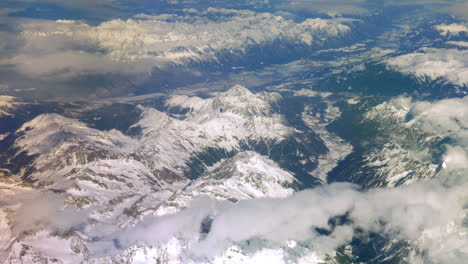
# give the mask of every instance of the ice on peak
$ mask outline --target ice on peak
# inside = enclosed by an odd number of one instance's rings
[[[347,33],[351,30],[349,26],[341,24],[338,20],[324,19],[319,18],[316,18],[312,19],[308,19],[301,23],[300,25],[310,30],[315,33],[324,33],[333,36],[343,35]]]
[[[203,109],[205,109],[211,106],[213,99],[204,99],[196,96],[177,95],[173,96],[172,96],[166,101],[165,106],[169,108],[174,108],[178,107],[184,109],[189,109],[192,111],[199,111]]]
[[[77,120],[68,118],[55,113],[49,113],[47,114],[42,114],[38,116],[30,121],[23,124],[21,128],[17,131],[21,132],[33,129],[37,129],[50,128],[68,126],[84,127],[86,126]]]
[[[15,102],[19,99],[18,98],[11,96],[0,95],[0,107],[9,107]]]
[[[230,111],[238,114],[245,115],[263,116],[271,114],[271,107],[274,102],[281,98],[281,96],[274,93],[269,94],[265,93],[259,93],[255,94],[246,88],[237,84],[226,92],[220,94],[214,98],[213,103],[213,108],[219,111]],[[276,97],[276,100],[272,100],[272,99]]]
[[[256,152],[250,151],[245,151],[237,154],[232,158],[223,161],[217,164],[215,168],[210,170],[200,177],[197,181],[203,185],[207,182],[214,180],[231,181],[236,182],[236,184],[244,184],[255,185],[255,188],[260,188],[261,185],[279,184],[275,188],[279,188],[278,186],[289,190],[289,185],[294,183],[296,180],[294,176],[289,172],[279,167],[279,165],[267,157],[263,156]],[[262,189],[270,195],[266,196],[275,196],[275,193],[267,188]]]
[[[167,169],[181,175],[188,169],[187,164],[193,156],[210,149],[216,149],[228,152],[240,150],[242,145],[257,141],[268,142],[279,142],[294,134],[296,130],[288,125],[284,117],[271,111],[270,103],[272,99],[266,94],[254,94],[244,87],[239,86],[230,91],[221,93],[212,98],[204,99],[198,97],[174,96],[165,103],[168,108],[175,108],[179,107],[191,110],[180,118],[173,118],[154,109],[143,108],[142,119],[135,125],[142,128],[140,148],[139,152],[148,155],[153,155],[151,159],[154,163],[154,169]],[[240,94],[243,96],[232,96]]]
[[[18,98],[10,96],[4,96],[0,95],[0,117],[5,116],[12,116],[12,115],[9,111],[16,108],[19,105],[24,103],[20,102]],[[1,89],[1,85],[0,83],[0,87]]]
[[[77,120],[69,118],[56,114],[43,114],[24,124],[16,133],[21,136],[15,142],[16,146],[32,155],[37,154],[52,152],[54,148],[58,147],[62,152],[66,149],[59,146],[74,146],[84,144],[98,148],[108,149],[114,152],[121,152],[132,149],[135,144],[134,140],[124,135],[120,132],[116,130],[104,131],[100,131],[89,127]]]
[[[237,154],[233,157],[219,162],[198,178],[192,182],[175,196],[164,203],[156,212],[157,216],[176,212],[188,206],[195,197],[202,195],[207,195],[219,200],[237,201],[246,199],[266,197],[285,197],[291,195],[294,191],[293,186],[296,180],[293,174],[281,168],[272,160],[255,152],[249,151],[245,151]]]
[[[254,95],[250,90],[243,86],[239,85],[235,85],[226,91],[225,95],[228,96],[236,96],[234,97],[243,96],[254,96]]]
[[[235,85],[226,91],[220,93],[216,96],[212,98],[205,99],[195,96],[178,95],[172,96],[166,101],[165,106],[171,108],[179,107],[185,109],[190,109],[193,111],[207,110],[211,110],[216,109],[218,105],[222,107],[221,105],[230,101],[236,101],[240,100],[244,101],[250,98],[254,98],[258,97],[246,88],[240,85]]]
[[[163,112],[157,110],[153,108],[144,107],[139,105],[139,109],[142,111],[140,120],[132,126],[132,128],[137,127],[141,127],[143,130],[142,137],[145,137],[148,133],[159,131],[173,121],[173,119]]]
[[[175,108],[190,109],[193,115],[200,115],[203,113],[211,115],[215,115],[221,112],[232,112],[240,115],[259,116],[271,115],[271,105],[281,99],[281,95],[274,93],[269,93],[263,92],[255,94],[245,87],[240,85],[236,85],[226,91],[220,93],[214,97],[205,99],[195,96],[190,97],[185,95],[177,95],[173,96],[166,101],[165,106],[169,108]]]
[[[245,151],[237,154],[231,159],[221,162],[217,167],[206,174],[206,175],[212,179],[218,179],[230,177],[238,177],[245,180],[245,179],[255,175],[261,175],[261,180],[267,181],[270,180],[276,180],[281,181],[286,184],[292,184],[295,180],[294,176],[290,173],[280,168],[276,163],[265,156],[263,156],[256,152],[250,151]]]
[[[247,88],[241,85],[235,85],[229,89],[225,92],[218,95],[217,98],[231,98],[233,97],[252,102],[256,99],[259,100],[264,101],[264,103],[268,103],[268,104],[279,101],[282,97],[279,93],[273,92],[267,92],[263,91],[258,93],[254,93]]]

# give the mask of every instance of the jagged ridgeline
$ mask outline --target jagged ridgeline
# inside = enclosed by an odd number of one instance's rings
[[[253,93],[243,86],[235,86],[224,92],[205,97],[179,95],[168,97],[159,97],[136,104],[123,103],[77,104],[51,104],[25,116],[22,111],[36,106],[23,102],[25,108],[5,108],[11,127],[4,130],[2,161],[2,176],[28,184],[23,187],[13,183],[6,184],[12,199],[18,195],[29,195],[37,190],[55,193],[67,204],[93,213],[83,219],[83,223],[68,230],[56,231],[21,229],[19,234],[42,243],[55,239],[65,244],[73,243],[75,257],[89,263],[132,259],[135,253],[151,250],[160,261],[180,261],[188,256],[168,251],[186,249],[189,245],[182,239],[173,244],[164,244],[155,248],[139,243],[128,248],[119,239],[112,247],[116,251],[113,258],[101,258],[96,256],[97,241],[105,240],[106,232],[99,232],[101,224],[129,228],[146,215],[169,215],[190,207],[201,195],[232,203],[262,197],[287,197],[299,190],[331,181],[355,182],[365,188],[406,185],[417,180],[435,177],[441,166],[442,145],[448,143],[447,139],[435,136],[418,122],[408,127],[407,122],[412,118],[404,100],[385,101],[382,97],[370,97],[355,101],[346,94],[327,97],[320,93],[307,93],[303,91],[295,95],[266,92]],[[325,263],[410,263],[408,256],[418,250],[413,244],[377,233],[357,229],[352,240],[324,259]],[[9,261],[24,259],[19,252],[44,260],[51,259],[48,255],[31,247],[25,249],[20,239],[11,244],[5,257]],[[305,243],[281,252],[289,257],[311,258],[309,246]],[[270,242],[254,239],[239,245],[240,257],[247,258],[252,247]],[[200,227],[200,239],[209,235],[212,222],[217,220],[215,216],[208,216]],[[420,159],[415,153],[427,149],[436,154],[430,159]],[[345,214],[342,218],[329,220],[330,227],[348,222]],[[317,234],[330,235],[330,230],[316,229]],[[333,131],[351,143],[350,145],[328,131]],[[5,231],[5,237],[17,237],[16,233]],[[229,251],[221,259],[233,257]],[[9,214],[5,213],[2,217],[9,219]]]
[[[33,182],[44,179],[35,178],[35,174],[52,169],[59,170],[69,166],[86,164],[103,159],[131,159],[145,164],[157,178],[173,181],[180,179],[196,179],[210,167],[224,159],[230,158],[240,151],[252,150],[269,157],[283,167],[295,172],[298,181],[304,186],[312,186],[319,182],[308,173],[318,166],[317,157],[326,154],[328,150],[318,135],[304,124],[301,118],[295,118],[303,111],[304,104],[297,99],[284,99],[278,94],[265,92],[254,94],[242,86],[235,86],[228,91],[212,98],[203,99],[198,97],[174,96],[168,99],[162,107],[167,113],[162,112],[150,107],[116,104],[102,108],[97,111],[81,113],[83,122],[57,114],[42,114],[25,123],[8,137],[15,141],[3,157],[11,170],[12,174],[19,175],[25,180]],[[286,104],[299,103],[297,109],[285,108]],[[111,123],[111,119],[115,114],[119,114],[119,121]],[[56,150],[61,152],[60,158],[49,155]]]
[[[57,239],[80,244],[81,251],[75,254],[90,262],[93,257],[86,245],[89,241],[83,235],[96,237],[95,230],[103,221],[115,225],[126,226],[149,213],[161,215],[177,212],[190,205],[191,201],[201,195],[207,195],[216,199],[232,202],[259,197],[285,197],[300,189],[315,186],[326,181],[326,172],[331,169],[328,156],[334,150],[324,126],[336,116],[336,109],[329,108],[328,103],[305,97],[283,96],[277,93],[260,92],[253,93],[243,86],[235,86],[212,97],[179,96],[163,97],[137,104],[117,103],[89,103],[58,104],[32,112],[26,117],[22,117],[21,110],[14,108],[9,109],[11,128],[5,129],[6,137],[1,141],[6,144],[2,156],[2,172],[6,177],[24,182],[29,187],[8,186],[16,196],[36,190],[53,192],[62,197],[67,205],[93,211],[88,228],[76,227],[57,237],[44,231],[36,230],[44,240]],[[22,248],[20,241],[12,244],[6,256],[9,261],[22,259],[17,250],[29,251],[40,259],[50,260],[47,255]],[[146,248],[138,246],[124,253],[127,259],[134,251]],[[312,111],[322,114],[316,117],[312,116]],[[16,237],[12,232],[7,237]]]

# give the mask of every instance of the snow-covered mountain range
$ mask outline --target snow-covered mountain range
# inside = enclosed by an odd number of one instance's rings
[[[467,6],[464,1],[385,1],[173,0],[155,1],[99,0],[95,1],[27,0],[0,3],[0,263],[164,264],[175,263],[464,264],[468,258],[467,181],[468,161],[468,41]]]
[[[284,47],[292,46],[298,49],[317,48],[329,43],[342,40],[349,35],[351,28],[338,20],[328,19],[308,19],[300,23],[271,13],[258,13],[246,10],[238,10],[210,8],[200,11],[187,9],[181,14],[168,14],[153,16],[141,14],[126,20],[114,19],[94,26],[78,21],[71,20],[43,21],[39,23],[22,24],[21,29],[21,37],[25,43],[24,50],[28,50],[28,54],[33,54],[31,50],[36,51],[34,56],[24,54],[11,57],[2,63],[14,64],[22,72],[40,77],[69,78],[77,74],[120,72],[124,74],[151,74],[153,68],[162,69],[177,65],[188,66],[192,64],[220,64],[225,62],[242,61],[249,55],[251,50],[258,51],[285,53]],[[94,68],[82,67],[92,61]],[[42,60],[48,60],[48,66],[40,65]],[[73,43],[73,48],[69,47],[67,43]],[[67,56],[67,60],[59,59]]]
[[[331,145],[333,136],[324,127],[339,116],[338,110],[316,116],[312,115],[311,108],[303,114],[309,128],[301,130],[280,111],[283,97],[277,93],[254,93],[241,86],[235,86],[210,98],[190,97],[181,95],[169,97],[164,104],[164,112],[148,106],[137,106],[140,116],[127,131],[97,129],[76,119],[53,113],[40,114],[8,135],[14,142],[2,160],[2,173],[9,178],[1,192],[12,197],[2,210],[2,216],[8,225],[3,227],[2,258],[5,263],[46,261],[100,263],[111,263],[117,259],[135,263],[138,258],[155,258],[164,263],[180,262],[184,255],[176,253],[184,250],[187,241],[174,239],[158,248],[139,243],[114,257],[103,257],[98,241],[118,228],[127,228],[136,224],[146,215],[160,216],[179,212],[203,195],[230,203],[248,199],[266,197],[286,197],[302,186],[326,181],[326,172],[345,155],[334,154],[340,149]],[[37,229],[30,230],[25,223],[12,221],[26,206],[22,200],[15,201],[14,197],[38,195],[44,193],[59,197],[59,208],[65,206],[65,211],[55,208],[43,208],[57,217],[57,222],[49,223],[43,215],[36,218]],[[294,254],[295,250],[305,251],[302,246],[262,253],[252,256],[244,252],[250,247],[242,249],[231,248],[219,259],[206,260],[210,263],[216,263],[226,258],[236,258],[240,261],[265,257],[272,254]],[[78,212],[75,223],[71,226],[64,225],[69,210]],[[287,163],[301,167],[294,172],[280,165]],[[41,206],[49,200],[45,199],[29,206]],[[307,259],[317,258],[312,251]],[[306,144],[320,146],[319,150]]]
[[[4,205],[1,210],[1,258],[4,263],[60,262],[65,263],[152,263],[252,263],[260,261],[292,261],[296,263],[345,263],[363,258],[362,248],[374,247],[373,257],[377,259],[387,257],[410,263],[420,248],[432,248],[426,239],[438,239],[461,232],[462,227],[454,225],[453,232],[414,236],[418,241],[412,244],[405,239],[379,237],[369,242],[358,237],[353,240],[352,228],[329,219],[328,229],[317,229],[305,240],[293,237],[285,242],[255,236],[219,246],[219,252],[213,253],[214,247],[204,248],[204,239],[210,239],[211,225],[215,224],[218,231],[220,223],[216,215],[238,204],[243,211],[242,205],[275,199],[291,208],[287,201],[308,193],[300,190],[332,181],[342,180],[358,183],[364,188],[409,186],[419,193],[418,182],[434,178],[444,179],[446,173],[460,169],[460,150],[456,147],[447,147],[447,138],[464,143],[463,125],[465,121],[462,112],[453,111],[437,117],[426,114],[433,108],[442,109],[455,104],[462,106],[465,99],[452,99],[431,105],[404,97],[366,107],[366,99],[303,90],[288,96],[273,92],[254,93],[239,85],[207,97],[173,95],[156,104],[143,101],[132,108],[136,118],[124,126],[103,129],[96,125],[100,118],[87,116],[88,111],[101,112],[92,107],[107,109],[113,104],[86,105],[61,113],[42,113],[6,134],[5,140],[12,143],[2,156],[2,193]],[[349,143],[330,131],[340,123],[352,121],[341,115],[348,107],[364,109],[359,120],[361,129],[373,131],[367,142],[358,144],[351,138]],[[345,186],[322,193],[313,199],[324,199],[321,195],[331,195],[329,199],[341,199],[339,193],[362,202],[353,189]],[[304,212],[318,205],[311,200]],[[283,108],[292,101],[298,108]],[[448,129],[441,129],[436,122],[444,122]],[[333,205],[324,210],[337,210],[342,207]],[[436,195],[440,195],[438,189],[428,189]],[[431,223],[423,223],[433,230]]]

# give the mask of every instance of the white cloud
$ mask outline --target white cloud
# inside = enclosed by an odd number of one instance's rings
[[[366,15],[372,13],[376,7],[378,11],[382,6],[377,1],[369,0],[294,0],[288,1],[272,0],[271,2],[276,8],[297,11],[310,11],[323,13],[331,15],[344,15],[348,14],[355,15]],[[463,0],[413,0],[409,1],[395,0],[386,0],[381,2],[384,8],[390,6],[417,6],[440,13],[446,13],[454,15],[462,19],[468,19],[468,3]]]
[[[277,8],[289,10],[300,11],[311,11],[323,13],[331,15],[354,14],[365,14],[369,12],[367,0],[294,0],[290,1],[272,1]]]
[[[417,122],[428,131],[434,132],[442,137],[450,137],[455,141],[451,144],[445,144],[446,151],[444,155],[443,167],[447,173],[461,170],[468,168],[468,160],[467,156],[468,144],[468,133],[466,129],[468,126],[468,97],[460,98],[446,99],[435,102],[413,102],[406,100],[406,104],[415,118],[409,121],[409,124]]]
[[[17,70],[24,74],[35,77],[41,77],[61,79],[66,79],[74,77],[78,75],[95,74],[117,73],[136,74],[151,71],[143,60],[141,64],[137,64],[126,62],[117,62],[102,54],[96,54],[79,51],[58,51],[50,54],[35,56],[19,55],[3,61],[6,64],[11,64],[15,65]]]
[[[462,98],[445,99],[435,102],[429,102],[419,101],[406,103],[409,104],[411,111],[416,117],[412,122],[421,122],[427,130],[437,132],[441,135],[445,135],[448,133],[453,133],[457,135],[461,135],[468,125],[468,97]]]
[[[456,146],[458,147],[449,147],[445,155],[444,154],[444,159],[443,168],[447,169],[464,169],[468,168],[468,159],[465,151],[462,147]]]
[[[2,207],[5,208],[13,209],[9,217],[10,221],[14,224],[11,229],[12,234],[15,236],[21,235],[25,232],[37,231],[45,229],[51,232],[67,232],[73,227],[83,223],[88,219],[88,211],[84,210],[79,210],[75,207],[66,205],[66,195],[59,194],[12,185],[7,185],[3,184],[0,194],[2,198]]]
[[[468,134],[466,130],[468,123],[468,97],[446,99],[434,102],[426,101],[415,101],[408,97],[399,97],[371,108],[364,116],[366,120],[377,123],[380,131],[384,132],[386,140],[385,144],[372,147],[364,156],[365,166],[373,171],[372,178],[365,182],[371,186],[384,186],[407,185],[419,181],[432,178],[438,178],[446,181],[453,182],[453,173],[458,171],[464,175],[464,168],[465,152],[468,148]]]
[[[458,0],[460,1],[455,1],[455,3],[445,8],[443,11],[450,13],[462,19],[467,20],[468,20],[468,2],[467,2],[463,0]]]
[[[434,12],[450,14],[458,17],[461,19],[468,19],[468,3],[464,0],[413,0],[409,1],[395,0],[388,0],[383,3],[387,6],[419,6],[422,8],[434,11]]]
[[[457,146],[468,147],[468,133],[465,131],[468,126],[468,96],[463,98],[453,98],[440,100],[435,102],[423,101],[414,101],[410,98],[402,97],[390,101],[390,103],[400,109],[405,109],[400,114],[404,116],[410,113],[412,118],[406,122],[406,126],[411,126],[416,125],[433,134],[442,137],[450,137],[456,140],[454,144]]]
[[[450,49],[424,48],[417,52],[403,55],[388,59],[385,61],[388,66],[393,69],[401,72],[405,74],[412,74],[424,81],[427,77],[432,80],[439,78],[445,78],[453,84],[462,86],[468,83],[468,50]]]
[[[457,36],[461,34],[462,33],[468,33],[468,28],[466,25],[462,24],[453,23],[451,24],[443,24],[435,26],[435,29],[439,31],[442,36]]]
[[[234,204],[215,201],[207,198],[196,200],[193,205],[179,213],[160,217],[147,217],[142,224],[117,236],[123,246],[129,246],[138,241],[154,245],[165,243],[174,237],[184,240],[188,245],[188,251],[184,253],[194,258],[209,258],[220,254],[233,245],[253,239],[265,239],[277,247],[286,246],[288,240],[301,241],[309,245],[313,251],[322,256],[351,241],[353,234],[353,229],[358,227],[364,230],[389,234],[401,239],[416,241],[422,241],[424,247],[435,260],[445,261],[448,255],[432,255],[441,247],[427,236],[428,232],[435,232],[457,221],[461,221],[464,201],[466,201],[464,189],[466,185],[446,189],[434,183],[423,183],[392,189],[377,189],[366,192],[359,192],[354,186],[347,184],[333,184],[299,192],[287,198],[279,199],[262,199],[244,200]],[[208,216],[214,217],[211,229],[206,238],[201,237],[200,232],[201,223]],[[329,219],[349,213],[349,218],[352,223],[329,227]],[[325,228],[331,231],[331,235],[320,235],[313,228]],[[468,247],[450,249],[467,252]],[[438,232],[439,236],[444,237],[452,235]],[[445,249],[447,254],[454,253]]]
[[[468,48],[468,42],[466,41],[446,41],[448,42],[444,42],[447,44],[456,46],[466,48]]]
[[[119,0],[76,0],[72,1],[56,0],[18,0],[18,2],[27,3],[50,3],[62,6],[70,7],[75,8],[83,8],[96,7],[96,5],[106,5],[111,4],[118,1]]]

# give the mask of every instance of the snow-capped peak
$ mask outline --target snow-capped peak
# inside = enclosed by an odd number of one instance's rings
[[[284,187],[287,187],[295,182],[294,176],[290,173],[282,169],[274,162],[268,158],[252,151],[244,151],[246,152],[241,152],[232,158],[222,162],[213,169],[213,168],[201,178],[219,180],[231,178],[231,179],[235,178],[240,181],[245,181],[249,182],[249,179],[256,178],[260,183],[275,182]],[[266,196],[275,196],[279,194],[271,190],[271,194]]]
[[[12,96],[8,96],[0,95],[0,107],[2,108],[4,107],[9,108],[15,105],[15,101],[16,103],[18,99],[17,98]]]
[[[297,174],[282,168],[281,158],[299,157],[306,161],[316,153],[301,147],[307,135],[292,127],[283,115],[276,111],[275,105],[282,97],[276,93],[253,93],[243,86],[236,86],[211,98],[175,96],[166,101],[167,113],[149,107],[139,106],[141,114],[132,127],[141,129],[138,135],[131,137],[115,130],[105,131],[92,128],[80,121],[55,114],[43,114],[24,124],[16,133],[17,157],[21,154],[31,155],[32,163],[21,168],[32,172],[22,178],[31,178],[35,187],[62,193],[67,203],[90,211],[89,219],[93,224],[87,224],[76,239],[85,250],[75,254],[85,259],[84,263],[109,263],[114,259],[111,255],[103,260],[87,254],[86,241],[107,232],[98,228],[102,226],[127,227],[139,222],[145,214],[166,215],[187,207],[196,196],[205,195],[225,203],[254,198],[269,197],[285,197],[291,195],[301,179],[296,180]],[[136,245],[115,258],[133,260],[132,252],[155,252],[153,259],[165,261],[171,250],[182,251],[186,245],[184,240],[176,245],[164,245],[160,248]],[[28,236],[30,247],[44,253],[37,259],[46,260],[50,253],[36,246],[46,240],[57,240],[57,236],[45,232],[44,237]],[[276,157],[263,156],[253,150],[269,155],[273,147],[279,147]],[[11,259],[15,261],[23,258],[11,250]],[[72,246],[64,245],[56,249],[69,252]],[[24,239],[13,243],[11,248],[18,248]],[[174,115],[175,108],[190,109]],[[283,143],[295,152],[282,151]],[[69,237],[60,236],[61,242],[72,241]],[[180,263],[180,254],[174,254],[174,259]],[[17,176],[25,176],[22,171]],[[241,250],[239,255],[246,256]]]
[[[134,125],[142,128],[142,143],[139,152],[145,155],[153,155],[154,167],[160,169],[165,168],[180,174],[187,169],[187,163],[196,155],[210,149],[217,149],[228,152],[239,150],[242,145],[248,145],[250,141],[281,141],[294,133],[295,129],[288,127],[285,118],[271,111],[272,98],[279,98],[274,94],[268,95],[263,93],[255,94],[241,86],[236,86],[231,89],[212,98],[204,99],[198,97],[174,96],[167,101],[166,106],[170,108],[178,107],[192,110],[181,118],[177,119],[150,108],[143,108],[142,119]]]
[[[52,113],[48,114],[43,114],[38,116],[32,120],[23,124],[21,128],[17,132],[24,132],[29,130],[38,129],[50,128],[61,127],[73,126],[81,128],[86,127],[85,125],[74,119],[67,118],[58,114]]]
[[[105,131],[105,132],[90,128],[77,120],[64,117],[57,114],[43,114],[24,124],[17,132],[20,136],[16,141],[16,146],[25,151],[30,155],[38,154],[48,152],[64,143],[70,146],[76,144],[85,144],[95,147],[99,147],[117,152],[121,152],[125,149],[130,149],[135,145],[132,139],[123,135],[122,133],[116,130]]]
[[[12,115],[9,111],[16,108],[18,106],[22,104],[19,100],[18,98],[10,96],[4,96],[0,95],[0,117],[5,116],[12,116]]]
[[[285,197],[290,195],[295,191],[292,187],[296,181],[295,177],[289,172],[279,167],[275,162],[264,156],[252,151],[245,151],[237,154],[233,157],[219,162],[211,167],[202,175],[191,183],[176,195],[158,208],[156,214],[161,215],[177,212],[183,208],[187,207],[194,198],[201,195],[206,195],[220,200],[237,201],[246,199],[266,197]]]
[[[242,115],[257,115],[262,116],[271,114],[271,108],[272,104],[282,99],[280,94],[274,93],[259,93],[255,94],[246,88],[240,85],[236,85],[224,92],[220,93],[216,96],[208,99],[204,99],[197,97],[189,97],[182,95],[173,96],[166,102],[166,106],[170,108],[178,107],[184,109],[189,109],[193,112],[197,112],[197,114],[201,114],[203,112],[212,114],[222,112],[230,112]]]
[[[239,85],[235,85],[226,92],[224,94],[225,96],[242,97],[250,96],[254,96],[254,94],[249,90],[243,86]]]

